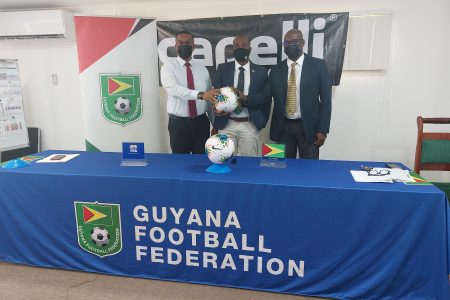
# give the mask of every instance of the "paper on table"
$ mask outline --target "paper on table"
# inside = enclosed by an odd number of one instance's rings
[[[354,170],[352,170],[350,171],[353,177],[356,182],[374,182],[389,183],[393,183],[392,179],[387,175],[383,176],[369,176],[367,171],[361,171],[363,170],[358,171]]]
[[[78,156],[80,154],[62,154],[65,155],[62,159],[56,160],[50,160],[57,155],[62,155],[60,154],[53,154],[51,155],[46,157],[40,160],[36,161],[36,163],[63,163],[68,161]]]
[[[410,175],[409,170],[405,170],[396,168],[390,169],[391,172],[390,173],[391,179],[396,182],[414,182],[414,180]]]
[[[396,169],[377,168],[373,168],[372,171],[381,173],[389,171],[389,174],[385,175],[377,176],[373,176],[369,175],[367,171],[359,171],[352,170],[350,171],[353,177],[356,182],[383,182],[387,183],[398,182],[413,182],[414,180],[410,175],[408,170]]]

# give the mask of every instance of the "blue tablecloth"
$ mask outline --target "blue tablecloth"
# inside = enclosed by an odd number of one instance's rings
[[[449,208],[445,194],[433,186],[412,186],[403,184],[355,183],[349,171],[359,169],[362,162],[289,160],[285,169],[259,167],[259,158],[239,158],[228,174],[211,174],[204,171],[210,164],[205,155],[146,154],[150,165],[143,167],[120,167],[121,154],[80,152],[80,156],[64,164],[33,164],[29,167],[14,170],[0,169],[0,259],[9,262],[110,274],[209,284],[286,293],[348,299],[449,299]],[[118,231],[108,232],[109,245],[96,244],[103,233],[102,222],[115,225]],[[118,218],[113,222],[108,213],[109,206],[118,208]],[[40,154],[67,153],[63,151],[47,151]],[[372,166],[382,166],[381,163],[363,163]],[[116,253],[99,252],[106,248]]]

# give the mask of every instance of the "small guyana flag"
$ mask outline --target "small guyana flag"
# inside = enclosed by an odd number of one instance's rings
[[[404,182],[405,184],[410,185],[432,185],[431,183],[424,178],[417,174],[417,173],[410,171],[410,175],[414,180],[414,182]]]
[[[283,144],[263,144],[262,147],[262,156],[265,158],[285,158],[285,145]]]

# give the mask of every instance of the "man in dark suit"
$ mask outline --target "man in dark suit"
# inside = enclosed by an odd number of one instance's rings
[[[325,62],[322,60],[303,53],[304,40],[302,32],[293,28],[285,34],[283,45],[288,58],[272,68],[270,75],[270,83],[274,104],[270,132],[270,140],[286,144],[286,158],[297,158],[297,149],[300,158],[319,159],[319,149],[324,143],[329,131],[331,112],[331,82]]]
[[[214,78],[213,85],[216,89],[228,86],[234,87],[239,97],[239,106],[230,114],[225,115],[220,112],[216,112],[216,116],[213,124],[214,128],[218,129],[220,134],[225,134],[232,139],[236,147],[235,154],[243,156],[257,156],[260,145],[258,137],[259,131],[264,128],[269,117],[271,104],[269,92],[265,91],[266,85],[268,80],[267,69],[261,66],[253,64],[249,59],[251,49],[248,36],[243,35],[237,35],[233,42],[233,54],[236,61],[221,64],[219,65]]]

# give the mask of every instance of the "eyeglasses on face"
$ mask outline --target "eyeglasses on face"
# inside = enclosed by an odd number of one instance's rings
[[[176,44],[177,46],[188,45],[194,45],[194,42],[190,40],[186,41],[181,40],[183,41],[178,40],[177,42],[176,40]]]
[[[290,45],[300,45],[302,41],[301,39],[294,39],[292,40],[286,40],[282,42],[283,46],[286,47]]]

